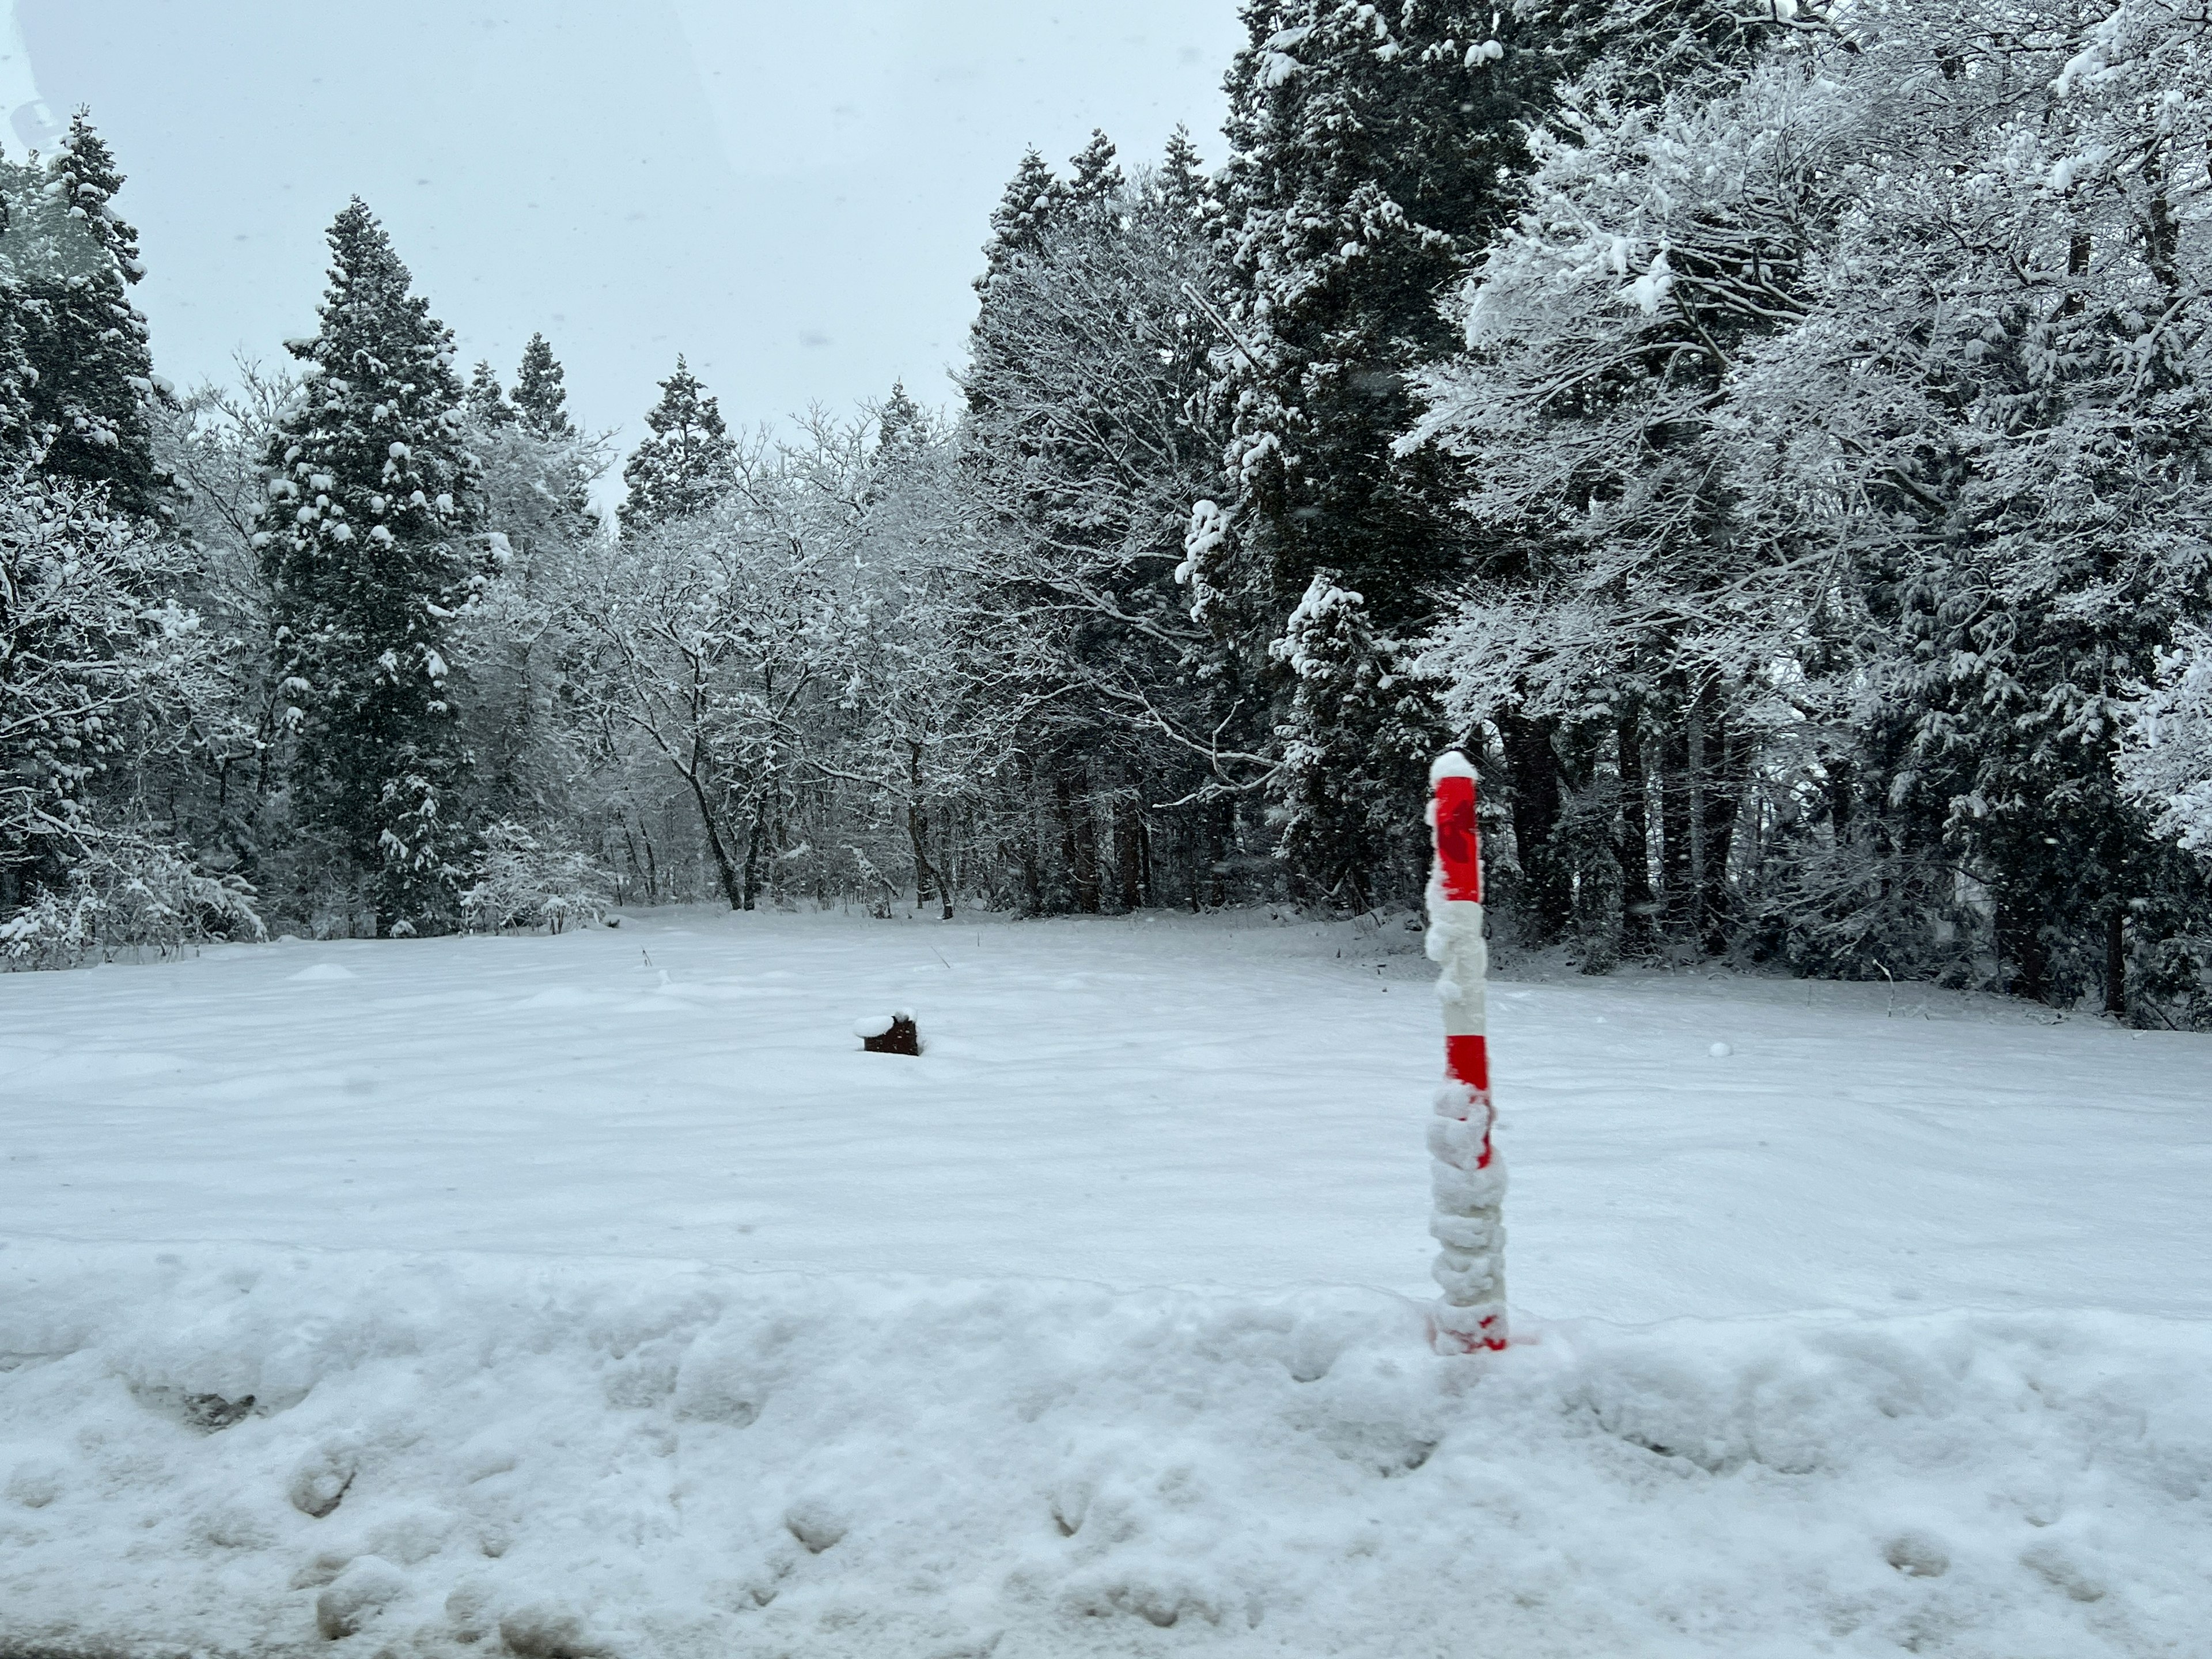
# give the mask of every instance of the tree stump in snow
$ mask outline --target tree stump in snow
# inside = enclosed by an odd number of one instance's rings
[[[910,1013],[902,1011],[889,1015],[874,1017],[856,1023],[854,1034],[861,1039],[866,1052],[917,1056],[921,1053],[917,1024]]]

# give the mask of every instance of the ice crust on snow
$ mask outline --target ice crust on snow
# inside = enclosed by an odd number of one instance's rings
[[[1480,1607],[1486,1656],[1864,1653],[2105,1656],[2180,1653],[2201,1634],[2212,1419],[2203,1408],[2212,1338],[2204,1323],[2087,1315],[1807,1318],[1623,1328],[1550,1323],[1502,1356],[1440,1360],[1425,1352],[1418,1306],[1375,1291],[1110,1293],[1081,1285],[746,1275],[686,1266],[315,1254],[264,1248],[16,1245],[1,1252],[0,1644],[186,1642],[215,1651],[380,1653],[563,1655],[1162,1654],[1190,1641],[1220,1655],[1427,1653]],[[210,1395],[254,1403],[224,1429],[199,1427],[162,1402]]]

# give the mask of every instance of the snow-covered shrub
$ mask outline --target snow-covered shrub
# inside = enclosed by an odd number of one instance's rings
[[[0,960],[9,969],[53,969],[73,965],[96,953],[152,951],[164,955],[196,942],[266,937],[251,887],[235,877],[209,875],[169,845],[131,836],[96,840],[70,872],[64,886],[40,888],[29,902],[0,922]]]
[[[2128,709],[2128,732],[2117,763],[2123,793],[2150,814],[2154,829],[2187,850],[2212,859],[2212,632],[2197,628],[2185,631],[2172,652],[2162,653],[2158,679]]]
[[[611,878],[596,859],[510,819],[501,819],[483,831],[481,853],[470,870],[474,884],[461,894],[461,903],[471,928],[496,933],[515,927],[542,927],[556,934],[574,922],[599,921],[611,902]]]

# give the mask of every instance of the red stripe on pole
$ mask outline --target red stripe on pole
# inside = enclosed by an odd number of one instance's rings
[[[1435,786],[1435,845],[1443,895],[1449,901],[1482,902],[1481,871],[1476,813],[1475,780],[1467,775],[1446,775],[1437,780]]]
[[[1490,1087],[1486,1037],[1481,1035],[1446,1036],[1447,1075],[1453,1080],[1462,1083],[1480,1092],[1486,1094]]]
[[[1492,1316],[1479,1321],[1479,1334],[1443,1330],[1432,1326],[1432,1341],[1438,1351],[1469,1354],[1485,1351],[1503,1352],[1508,1347],[1508,1340],[1498,1316]]]

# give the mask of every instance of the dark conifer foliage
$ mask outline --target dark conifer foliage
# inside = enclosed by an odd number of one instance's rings
[[[1068,188],[1033,147],[1027,151],[990,220],[991,234],[984,249],[986,268],[975,284],[981,292],[1018,257],[1039,252],[1044,230],[1057,207],[1067,201]]]
[[[624,534],[635,534],[698,514],[714,505],[733,483],[736,450],[717,404],[679,356],[674,374],[661,384],[662,397],[645,418],[650,434],[638,447],[623,471],[629,494],[620,511]]]
[[[25,358],[35,375],[27,387],[29,423],[45,449],[43,469],[49,476],[105,487],[112,506],[134,515],[157,515],[165,507],[152,447],[150,411],[156,395],[146,320],[131,301],[129,289],[143,276],[137,233],[114,205],[124,179],[111,149],[80,111],[52,155],[32,179],[28,198],[11,204],[9,239],[15,249]]]
[[[464,394],[464,406],[470,417],[493,429],[516,422],[519,415],[489,361],[477,363]]]
[[[1117,149],[1104,131],[1095,129],[1085,148],[1071,159],[1071,177],[1066,188],[1069,198],[1078,207],[1092,207],[1113,200],[1127,182],[1117,160]]]
[[[574,439],[578,434],[568,411],[564,373],[544,333],[534,333],[525,349],[512,398],[513,404],[531,434],[544,439]]]
[[[1402,8],[1340,5],[1333,0],[1249,0],[1243,14],[1249,40],[1229,76],[1231,158],[1222,175],[1234,277],[1230,312],[1236,337],[1224,361],[1237,417],[1231,461],[1242,484],[1236,523],[1285,611],[1323,565],[1364,594],[1378,623],[1390,628],[1422,615],[1431,587],[1454,574],[1456,562],[1444,505],[1419,474],[1393,458],[1393,444],[1418,410],[1408,377],[1451,349],[1453,331],[1437,303],[1483,234],[1502,223],[1512,204],[1511,173],[1525,161],[1519,124],[1533,112],[1524,57],[1512,53],[1522,26],[1484,1]]]
[[[276,599],[299,823],[361,878],[381,933],[441,930],[456,921],[456,875],[469,830],[459,816],[465,760],[448,694],[454,617],[481,580],[468,538],[475,527],[477,461],[463,445],[463,398],[450,331],[434,319],[382,227],[358,198],[339,214],[329,234],[332,260],[316,337],[291,344],[307,377],[298,404],[269,445],[270,495],[257,538]]]

